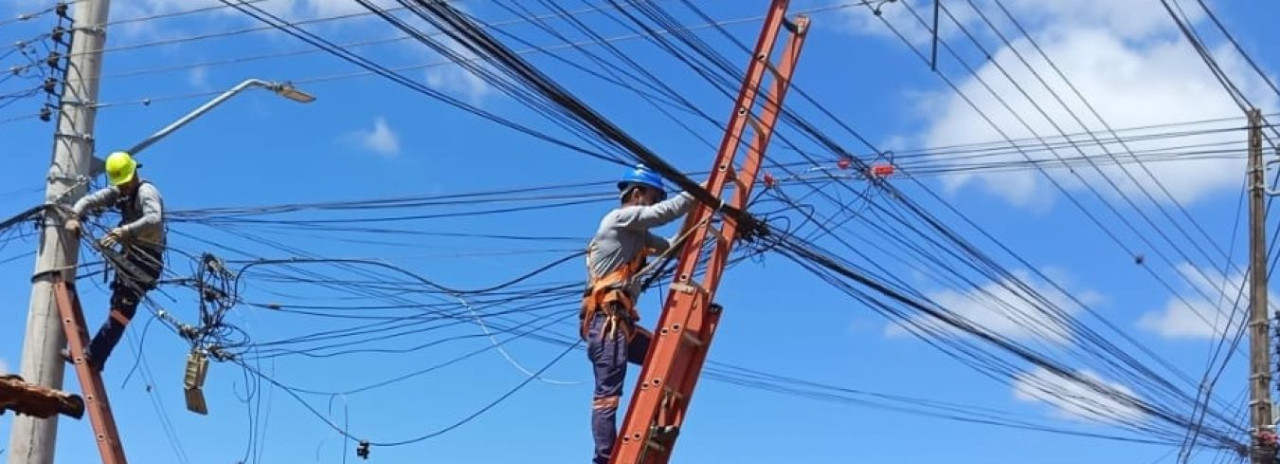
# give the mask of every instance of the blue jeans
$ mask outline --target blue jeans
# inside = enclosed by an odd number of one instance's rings
[[[620,327],[610,332],[605,324],[609,317],[603,311],[595,314],[589,325],[587,354],[593,365],[595,385],[592,413],[592,426],[595,445],[593,464],[607,464],[612,453],[617,434],[616,418],[628,363],[643,364],[652,337],[646,332],[633,328],[634,336],[629,343]]]

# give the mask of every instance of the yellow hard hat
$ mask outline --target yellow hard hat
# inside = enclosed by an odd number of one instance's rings
[[[105,161],[105,169],[108,181],[113,186],[118,186],[132,180],[135,176],[137,164],[134,160],[128,153],[122,151],[118,151],[110,154]]]

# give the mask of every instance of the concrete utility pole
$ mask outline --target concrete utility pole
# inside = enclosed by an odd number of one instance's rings
[[[1271,393],[1270,334],[1267,312],[1268,280],[1267,273],[1268,263],[1265,239],[1265,207],[1266,185],[1262,152],[1262,118],[1260,110],[1254,109],[1248,112],[1250,129],[1248,142],[1249,159],[1250,211],[1250,315],[1248,328],[1250,336],[1250,391],[1254,448],[1250,461],[1255,464],[1271,464],[1276,453]]]
[[[52,204],[63,198],[74,200],[85,194],[82,179],[89,177],[94,144],[93,133],[103,48],[105,43],[105,25],[108,18],[109,0],[81,0],[74,3],[72,40],[61,98],[51,166],[47,179],[46,204]],[[52,273],[63,272],[67,281],[74,281],[74,268],[77,262],[78,241],[66,241],[59,214],[45,213],[39,242],[20,372],[27,381],[54,389],[62,388],[65,364],[58,351],[67,345],[54,297],[51,281]],[[8,464],[53,464],[58,416],[42,419],[19,416],[14,419],[8,451]]]

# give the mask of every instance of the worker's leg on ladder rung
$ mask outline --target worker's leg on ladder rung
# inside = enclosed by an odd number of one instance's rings
[[[627,342],[622,330],[608,330],[606,322],[608,318],[603,314],[596,314],[588,328],[588,355],[592,362],[595,379],[595,387],[592,408],[592,425],[595,448],[593,463],[606,464],[614,448],[617,431],[616,418],[626,374],[627,364]]]
[[[98,370],[102,369],[107,359],[121,338],[128,324],[134,316],[147,291],[153,288],[163,269],[163,248],[151,247],[131,246],[124,256],[135,270],[144,274],[137,276],[127,276],[118,271],[112,286],[111,309],[104,323],[93,338],[89,348],[90,363]]]
[[[632,363],[639,365],[643,365],[648,350],[652,339],[652,333],[637,326],[633,330],[634,335],[628,344],[627,360]]]
[[[138,297],[132,289],[116,288],[113,292],[111,308],[103,324],[94,336],[89,346],[89,361],[97,370],[101,370],[114,348],[121,338],[126,327],[136,313]]]

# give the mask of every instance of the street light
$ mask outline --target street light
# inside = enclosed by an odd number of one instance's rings
[[[312,95],[293,87],[291,83],[286,82],[282,84],[272,84],[271,90],[272,90],[279,95],[299,103],[312,103],[316,98]]]
[[[131,156],[135,156],[144,149],[239,93],[251,87],[259,87],[268,89],[279,95],[299,103],[309,103],[315,100],[315,97],[295,88],[289,82],[281,83],[273,82],[256,79],[248,79],[223,93],[135,145],[127,151]]]
[[[248,79],[231,88],[133,146],[127,151],[131,156],[135,156],[143,150],[234,96],[247,89],[255,87],[264,88],[287,99],[300,103],[312,103],[316,98],[312,95],[296,88],[289,82],[275,82],[256,79]],[[104,159],[94,156],[91,171],[91,177],[95,177],[105,172]]]

